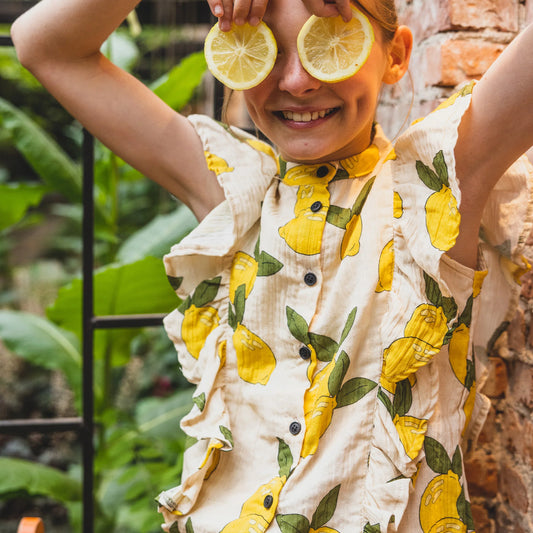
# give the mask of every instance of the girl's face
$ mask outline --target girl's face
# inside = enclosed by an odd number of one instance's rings
[[[341,159],[360,153],[369,146],[379,91],[390,65],[388,46],[383,43],[380,28],[372,21],[376,39],[367,62],[352,78],[336,83],[324,83],[311,76],[301,65],[296,46],[299,31],[310,15],[301,0],[270,0],[264,19],[273,32],[278,45],[278,57],[275,65],[268,77],[259,85],[243,92],[250,116],[255,124],[276,146],[285,160],[310,163]]]

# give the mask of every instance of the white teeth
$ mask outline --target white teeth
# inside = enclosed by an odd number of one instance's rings
[[[308,122],[316,120],[320,118],[323,118],[333,110],[329,109],[325,110],[311,112],[307,112],[301,113],[290,111],[283,111],[282,113],[285,119],[294,121],[299,122]]]

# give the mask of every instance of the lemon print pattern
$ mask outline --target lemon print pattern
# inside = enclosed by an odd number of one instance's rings
[[[327,526],[326,523],[330,522],[334,517],[337,506],[338,495],[342,485],[337,485],[326,494],[319,503],[310,521],[306,516],[298,514],[280,514],[275,517],[281,533],[340,533],[337,529]]]
[[[189,353],[193,358],[198,359],[201,350],[205,344],[206,339],[219,324],[219,313],[214,307],[206,305],[215,299],[220,286],[221,278],[218,277],[211,280],[205,280],[198,285],[193,294],[186,299],[178,309],[184,316],[181,327],[181,336]]]
[[[234,331],[232,338],[237,360],[237,369],[239,377],[248,383],[266,385],[276,366],[276,359],[270,347],[255,333],[251,331],[242,323],[244,318],[246,300],[253,289],[257,276],[268,276],[273,275],[279,271],[283,265],[273,257],[260,249],[259,239],[256,244],[253,257],[246,252],[240,251],[235,254],[231,267],[229,289],[229,296],[230,300],[228,322]]]
[[[377,285],[375,291],[377,292],[390,291],[392,287],[392,283],[394,268],[394,243],[392,238],[384,247],[380,255],[378,270],[379,276]]]
[[[448,176],[448,169],[442,151],[439,151],[433,159],[433,169],[421,161],[416,161],[416,169],[419,177],[425,185],[435,192],[429,196],[425,204],[426,220],[426,225],[432,245],[442,251],[448,251],[454,245],[459,232],[460,216],[456,199],[451,191]]]
[[[206,151],[205,150],[204,154],[209,170],[213,171],[217,176],[223,173],[231,172],[235,169],[233,167],[229,167],[226,161],[220,157],[210,152]]]
[[[386,380],[394,383],[404,379],[421,367],[427,364],[441,349],[445,336],[448,331],[447,320],[442,308],[431,304],[422,304],[415,309],[405,328],[403,337],[394,341],[384,352],[384,363],[382,373]]]
[[[325,225],[329,204],[330,195],[327,187],[329,182],[335,176],[335,167],[328,165],[323,165],[317,168],[300,165],[289,170],[282,179],[285,184],[298,187],[294,212],[295,217],[279,229],[279,234],[286,242],[289,247],[296,252],[305,255],[314,255],[319,253],[321,248],[323,230]]]
[[[466,498],[460,479],[463,471],[461,453],[458,446],[451,458],[441,444],[433,438],[426,436],[424,446],[428,466],[437,474],[428,484],[425,488],[420,503],[419,514],[420,524],[424,533],[451,532],[459,532],[466,533],[474,528],[470,505]]]

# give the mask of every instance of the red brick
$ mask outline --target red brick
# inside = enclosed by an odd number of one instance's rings
[[[508,384],[508,376],[506,363],[499,357],[489,357],[488,376],[483,388],[483,393],[491,398],[500,398],[506,395]]]
[[[520,513],[526,513],[529,508],[529,502],[527,489],[522,475],[513,467],[509,463],[501,471],[501,477],[502,495],[507,502],[516,510]]]
[[[519,2],[516,0],[482,0],[473,1],[457,0],[450,0],[449,5],[449,11],[451,24],[456,28],[467,28],[476,29],[489,28],[512,32],[518,31],[519,9]]]
[[[404,1],[396,2],[401,23],[410,27],[413,33],[416,43],[420,43],[429,37],[437,33],[451,29],[451,22],[449,17],[448,0],[435,0],[428,2],[428,0],[415,0],[406,2]]]
[[[478,447],[486,443],[493,444],[495,439],[499,436],[499,429],[496,424],[496,415],[495,410],[493,406],[491,406],[484,425],[480,433],[478,440]]]
[[[493,524],[489,517],[489,513],[485,507],[479,504],[473,503],[471,507],[473,517],[476,528],[476,533],[493,533]]]
[[[521,276],[521,293],[522,297],[529,300],[533,298],[533,270]],[[528,241],[533,238],[533,233],[528,237]]]
[[[488,455],[481,451],[477,451],[465,463],[465,471],[468,482],[469,491],[471,498],[476,496],[493,498],[497,496],[498,492],[498,475],[499,465],[494,456]]]
[[[503,44],[487,42],[483,40],[454,39],[445,41],[441,47],[441,63],[442,65],[440,85],[453,87],[463,82],[480,78],[505,48]]]
[[[522,404],[528,408],[533,410],[533,367],[520,361],[515,361],[509,368],[509,394],[511,401],[515,401]]]

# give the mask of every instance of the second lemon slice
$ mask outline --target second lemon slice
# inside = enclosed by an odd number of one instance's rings
[[[300,60],[304,68],[314,77],[325,82],[337,82],[349,78],[361,68],[369,56],[374,40],[374,34],[372,26],[366,16],[359,9],[352,8],[353,16],[349,23],[344,22],[341,16],[331,17],[318,17],[314,15],[309,18],[299,32],[297,43]]]
[[[231,29],[226,32],[220,30],[218,24],[212,27],[205,40],[204,51],[208,67],[212,74],[229,88],[237,90],[248,89],[257,85],[267,76],[273,67],[277,56],[277,47],[275,39],[271,31],[265,23],[261,22],[258,26],[252,26],[248,23],[238,26],[233,24]]]

